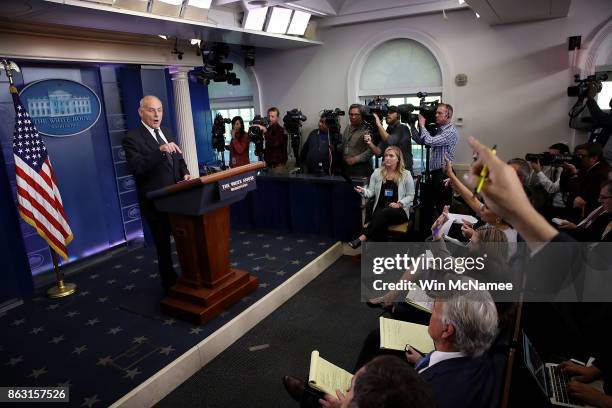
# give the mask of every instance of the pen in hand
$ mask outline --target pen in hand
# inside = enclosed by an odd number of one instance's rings
[[[480,173],[480,177],[475,191],[474,194],[475,195],[480,193],[484,185],[485,179],[487,178],[488,174],[488,169],[487,165],[484,165]],[[494,145],[491,151],[494,156],[496,153],[496,149],[497,145]]]

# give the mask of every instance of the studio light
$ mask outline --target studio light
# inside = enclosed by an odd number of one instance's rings
[[[245,11],[245,16],[243,26],[244,29],[255,30],[262,30],[263,28],[268,10],[268,7],[262,7],[260,8],[256,8]]]
[[[211,4],[213,0],[189,0],[187,4],[194,7],[206,9],[210,9]]]
[[[173,17],[179,17],[182,5],[182,0],[155,0],[153,4],[151,12],[155,14],[168,16]]]
[[[299,35],[304,35],[309,21],[311,16],[311,14],[304,12],[295,10],[293,14],[289,28],[286,34]]]
[[[279,7],[273,7],[271,15],[267,23],[265,31],[270,33],[281,34],[286,34],[288,26],[291,19],[292,10],[287,9]]]

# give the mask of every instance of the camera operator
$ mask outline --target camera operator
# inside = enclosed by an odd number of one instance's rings
[[[349,176],[369,177],[373,170],[371,160],[373,153],[368,147],[364,139],[364,135],[368,132],[368,128],[364,123],[362,118],[363,112],[360,104],[352,104],[349,108],[349,126],[346,127],[342,135],[342,142],[337,146],[343,157],[343,165],[342,167],[343,173]]]
[[[250,143],[248,135],[244,127],[244,122],[241,116],[237,116],[232,119],[232,124],[231,139],[230,143],[227,147],[230,153],[230,167],[237,167],[249,164],[249,145]]]
[[[612,133],[612,111],[608,115],[600,109],[595,99],[594,99],[598,92],[597,84],[591,81],[588,86],[586,105],[590,113],[598,128],[591,132],[589,143],[598,143],[603,148],[603,157],[611,167],[612,165],[612,142],[610,142],[610,136]],[[610,108],[612,109],[612,98],[609,103]]]
[[[321,115],[318,125],[318,129],[314,129],[309,135],[301,150],[300,157],[300,162],[307,171],[307,173],[324,175],[322,174],[330,174],[330,157],[331,151],[328,130],[325,121],[325,116]]]
[[[259,127],[264,134],[265,141],[264,156],[264,160],[268,169],[272,173],[283,173],[287,171],[286,164],[288,159],[287,152],[287,145],[288,139],[283,128],[279,123],[279,111],[275,106],[268,109],[267,114],[270,124],[267,128],[262,125],[254,125]]]
[[[436,134],[432,136],[425,127],[426,121],[425,117],[420,114],[418,116],[419,127],[413,130],[412,137],[418,144],[431,146],[431,157],[429,165],[432,185],[433,202],[438,212],[442,212],[444,205],[450,204],[451,198],[451,191],[446,189],[444,185],[445,174],[443,169],[445,155],[451,162],[453,161],[459,136],[457,130],[451,122],[453,113],[453,109],[450,104],[440,103],[436,109],[435,119],[438,126]]]
[[[405,125],[400,122],[398,108],[395,106],[389,106],[387,112],[388,112],[385,119],[388,126],[386,130],[382,125],[381,121],[377,114],[373,113],[381,139],[378,145],[373,144],[371,137],[366,137],[366,142],[368,146],[376,156],[380,157],[387,147],[392,146],[398,146],[402,152],[405,162],[405,168],[412,173],[413,161],[410,129]]]
[[[558,218],[565,219],[567,216],[567,207],[566,205],[567,191],[561,190],[562,180],[568,178],[568,172],[563,170],[569,165],[563,162],[556,161],[555,158],[563,156],[568,156],[570,153],[569,147],[563,143],[555,143],[548,148],[548,153],[553,158],[549,165],[542,165],[539,160],[529,161],[534,174],[535,182],[538,183],[549,196],[547,206],[544,211],[544,215],[548,218]]]
[[[601,184],[608,179],[609,166],[602,156],[602,149],[600,145],[596,143],[588,143],[576,146],[574,154],[582,159],[578,169],[574,166],[570,164],[566,167],[571,176],[568,181],[569,201],[569,205],[573,213],[570,221],[579,221],[583,219],[599,205],[598,201],[600,188]]]

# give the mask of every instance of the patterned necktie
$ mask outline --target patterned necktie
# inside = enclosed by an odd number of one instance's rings
[[[430,361],[431,353],[427,353],[421,360],[419,360],[415,366],[415,369],[417,372],[424,368],[428,367]]]

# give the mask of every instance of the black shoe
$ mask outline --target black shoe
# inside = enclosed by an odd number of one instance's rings
[[[304,380],[291,376],[284,376],[282,380],[285,388],[289,394],[295,401],[300,402],[305,390],[305,384]]]
[[[352,241],[347,244],[353,249],[356,249],[360,247],[362,243],[363,242],[359,239],[356,239]]]

